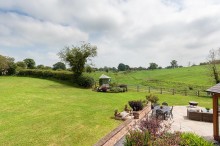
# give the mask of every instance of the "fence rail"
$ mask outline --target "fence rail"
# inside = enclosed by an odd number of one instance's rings
[[[149,93],[165,94],[169,94],[173,95],[178,94],[186,96],[188,96],[188,95],[201,97],[203,96],[210,97],[211,95],[205,91],[203,90],[183,90],[171,88],[157,88],[149,86],[137,85],[127,85],[128,87],[128,91],[144,92]]]

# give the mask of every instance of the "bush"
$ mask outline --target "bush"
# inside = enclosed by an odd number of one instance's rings
[[[56,79],[61,80],[73,81],[73,74],[71,72],[65,71],[59,71],[47,70],[31,69],[27,69],[23,70],[20,70],[17,75],[20,76],[28,76],[40,78],[52,78]]]
[[[212,143],[197,135],[193,133],[185,132],[186,133],[182,133],[181,136],[181,140],[180,145],[183,146],[213,146],[213,143]]]
[[[95,81],[92,77],[86,76],[80,76],[79,78],[78,76],[77,83],[78,85],[86,88],[90,88],[94,85]]]
[[[118,87],[111,87],[110,90],[110,92],[115,93],[124,92],[122,88]]]
[[[128,102],[130,106],[133,110],[134,111],[139,111],[143,109],[143,104],[141,100],[137,101],[130,101]]]
[[[127,136],[126,134],[126,141],[124,142],[124,146],[146,146],[150,145],[150,136],[149,132],[145,131],[147,132],[143,132],[136,130],[132,131],[131,130]]]
[[[151,94],[147,96],[146,97],[147,101],[150,101],[152,103],[157,103],[159,99],[158,97],[152,94]]]
[[[156,139],[153,143],[154,146],[178,146],[181,140],[180,136],[181,134],[180,132],[176,132],[174,133],[165,133],[161,136]]]

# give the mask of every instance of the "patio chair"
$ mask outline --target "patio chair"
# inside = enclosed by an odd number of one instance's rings
[[[167,102],[163,102],[162,105],[167,106],[168,106],[168,103]]]
[[[166,113],[166,117],[169,118],[173,118],[173,113],[172,115],[173,107],[174,106],[172,106],[169,112]]]
[[[163,111],[161,109],[157,109],[156,112],[156,117],[157,119],[162,116],[163,119],[165,119],[165,115]]]
[[[152,111],[151,116],[153,116],[154,112],[154,108],[157,106],[161,105],[157,103],[153,103],[155,104],[151,104],[151,109]]]

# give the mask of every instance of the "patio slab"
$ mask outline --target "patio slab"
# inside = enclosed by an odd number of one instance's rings
[[[174,106],[173,111],[173,119],[169,121],[173,122],[171,126],[171,130],[176,131],[188,132],[192,132],[197,134],[207,139],[208,140],[213,140],[213,123],[207,122],[197,121],[191,120],[187,118],[187,106]]]

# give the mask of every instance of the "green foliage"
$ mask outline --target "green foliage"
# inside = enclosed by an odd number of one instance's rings
[[[44,65],[40,64],[39,66],[38,64],[36,68],[39,69],[44,69],[46,67]]]
[[[178,66],[177,61],[175,60],[173,60],[169,63],[171,64],[171,68],[177,68]]]
[[[126,140],[124,144],[124,146],[149,146],[151,141],[150,139],[150,135],[149,132],[145,131],[147,132],[143,132],[136,130],[132,130],[134,131],[129,131],[129,133],[130,134],[126,135]]]
[[[152,103],[157,103],[159,99],[158,96],[151,94],[147,96],[146,97],[147,101],[150,101]]]
[[[0,55],[0,75],[10,75],[15,74],[16,68],[17,67],[15,63],[14,62],[14,58],[9,57]]]
[[[114,93],[125,92],[125,89],[118,87],[111,87],[110,90],[110,92]]]
[[[30,58],[27,58],[23,60],[26,64],[28,69],[34,69],[35,68],[35,64],[36,64],[34,60]]]
[[[20,70],[17,75],[20,76],[28,76],[42,78],[52,78],[60,80],[64,80],[71,81],[73,80],[73,74],[71,72],[65,71],[59,71],[47,70],[31,69],[26,69],[24,70]]]
[[[139,111],[143,109],[143,102],[140,100],[133,100],[128,102],[130,106],[133,110],[134,111]]]
[[[210,142],[206,140],[200,136],[197,135],[193,133],[186,132],[181,134],[181,139],[180,146],[213,146],[213,143]]]
[[[18,61],[16,64],[19,69],[26,69],[27,67],[26,63],[23,61]]]
[[[62,70],[66,70],[66,68],[65,64],[61,62],[58,62],[53,65],[53,70],[60,70],[58,69]]]
[[[86,88],[90,88],[94,85],[95,81],[92,77],[86,76],[81,76],[77,78],[77,84],[82,87]]]
[[[65,48],[58,53],[59,57],[64,61],[68,63],[71,68],[72,72],[73,71],[75,78],[78,78],[82,73],[84,69],[85,64],[90,57],[95,57],[97,54],[97,47],[92,45],[88,43],[84,43],[79,47],[77,47],[73,46],[72,48],[68,47]]]
[[[125,64],[121,63],[118,65],[118,71],[125,71],[126,69],[126,68]]]
[[[149,67],[148,68],[148,69],[153,70],[158,68],[158,65],[155,63],[150,63]]]
[[[91,66],[87,65],[85,68],[85,70],[87,73],[91,73],[93,70]]]
[[[10,62],[9,65],[9,67],[7,71],[7,75],[14,75],[16,73],[16,69],[17,67],[15,63],[14,62]]]

